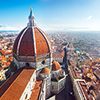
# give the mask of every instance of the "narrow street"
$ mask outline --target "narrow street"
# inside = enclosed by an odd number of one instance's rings
[[[66,75],[66,80],[65,89],[57,95],[56,96],[56,100],[75,100],[74,93],[73,95],[74,91],[73,93],[73,87],[69,73],[67,64],[65,64],[65,70],[64,68]],[[70,94],[71,93],[73,94]]]
[[[69,74],[67,77],[66,75],[66,82],[65,89],[63,91],[56,95],[56,100],[75,100],[75,99],[74,95],[70,95],[70,91],[71,92],[75,93],[73,92],[73,88]]]

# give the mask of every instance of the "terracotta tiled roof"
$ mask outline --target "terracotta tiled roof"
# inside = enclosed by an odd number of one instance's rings
[[[91,97],[92,96],[87,93],[88,89],[84,81],[76,81],[77,84],[79,89],[78,91],[80,91],[80,92],[79,96],[80,94],[82,99],[83,97],[83,100],[93,100],[93,98]]]
[[[32,93],[30,99],[31,100],[38,100],[41,88],[42,84],[43,81],[41,80],[37,80],[34,88],[32,91]]]
[[[0,50],[0,51],[3,55],[7,55],[12,54],[12,50],[11,52],[6,51],[8,50],[3,51],[5,50]]]
[[[71,70],[73,74],[74,78],[80,78],[78,79],[82,78],[81,74],[82,76],[82,72],[78,72],[79,70],[79,68],[77,72],[75,69],[76,68],[77,70],[77,67],[76,66],[72,66],[71,69]]]
[[[35,34],[35,39],[36,45],[37,55],[45,54],[46,53],[50,52],[48,44],[44,36],[43,36],[39,30],[40,29],[34,28]],[[49,44],[50,44],[50,43],[49,42]]]
[[[22,94],[30,79],[35,70],[33,69],[27,69],[29,70],[25,69],[24,69],[16,79],[6,91],[3,95],[2,94],[1,100],[7,100],[8,98],[8,100],[12,98],[16,100],[19,100]],[[24,80],[24,78],[25,78],[25,79]]]
[[[25,88],[25,87],[27,84],[31,76],[34,72],[35,70],[29,67],[25,66],[25,67],[18,69],[15,73],[15,74],[10,77],[0,88],[0,94],[1,100],[10,100],[12,97],[13,99],[16,98],[15,100],[18,100],[20,97]]]
[[[53,60],[52,65],[52,71],[56,71],[60,69],[61,68],[59,63],[58,62]]]
[[[19,40],[22,34],[26,28],[24,28],[20,33],[16,39],[14,43],[13,50],[16,54],[17,52],[17,48]]]
[[[51,49],[51,44],[49,40],[43,31],[36,27],[31,27],[27,28],[27,30],[26,28],[19,34],[14,43],[13,50],[16,55],[18,51],[20,53],[17,55],[20,55],[27,56],[25,55],[30,56],[34,56],[36,52],[36,55],[41,55],[47,53],[49,53]],[[25,30],[26,29],[26,32]]]
[[[64,50],[62,53],[58,53],[58,52],[52,54],[53,59],[55,57],[64,57]]]
[[[41,72],[42,74],[46,74],[50,72],[50,69],[46,67],[44,68],[43,68]]]
[[[44,35],[47,39],[49,43],[50,47],[51,50],[52,48],[52,47],[49,39],[45,33],[40,29],[43,33]]]

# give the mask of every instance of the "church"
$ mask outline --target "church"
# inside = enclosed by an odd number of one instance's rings
[[[51,94],[57,94],[61,92],[65,87],[66,78],[65,71],[61,69],[61,68],[60,64],[56,61],[52,60],[52,49],[51,44],[48,38],[44,32],[39,28],[35,22],[35,18],[32,12],[32,9],[30,9],[29,22],[25,28],[20,32],[15,41],[13,47],[13,61],[16,66],[17,66],[17,70],[13,74],[1,87],[0,92],[0,96],[1,100],[45,100],[51,96]]]

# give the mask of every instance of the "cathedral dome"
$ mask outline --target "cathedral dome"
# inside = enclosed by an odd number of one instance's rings
[[[52,65],[52,71],[56,71],[60,69],[61,69],[60,64],[56,61],[53,60]]]
[[[24,28],[20,33],[16,39],[14,43],[13,50],[14,54],[21,56],[35,56],[42,55],[48,53],[50,53],[51,49],[51,45],[49,40],[45,33],[39,28],[36,26],[35,22],[35,18],[32,12],[32,9],[31,9],[29,18],[29,22],[27,26],[27,27]]]

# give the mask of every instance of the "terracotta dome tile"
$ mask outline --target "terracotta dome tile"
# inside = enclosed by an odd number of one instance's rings
[[[49,47],[45,38],[37,28],[34,28],[35,36],[36,47],[36,51],[37,55],[45,54],[46,53],[50,52]]]
[[[19,40],[22,34],[26,28],[26,26],[20,33],[17,37],[14,43],[13,50],[17,55],[17,48]]]
[[[41,72],[42,74],[46,74],[50,72],[50,69],[46,67],[44,68],[43,68]]]
[[[23,37],[20,44],[19,49],[19,55],[25,55],[32,56],[30,55],[34,56],[34,48],[33,39],[32,28],[28,28]]]
[[[16,39],[14,44],[13,49],[14,53],[18,55],[24,56],[28,55],[26,56],[35,56],[35,54],[36,52],[36,55],[40,55],[45,54],[50,52],[51,48],[51,44],[48,38],[43,31],[36,27],[28,27],[30,28],[26,28],[22,30]]]
[[[50,49],[52,49],[52,47],[49,39],[45,33],[41,30],[44,34],[48,41],[50,46]]]

